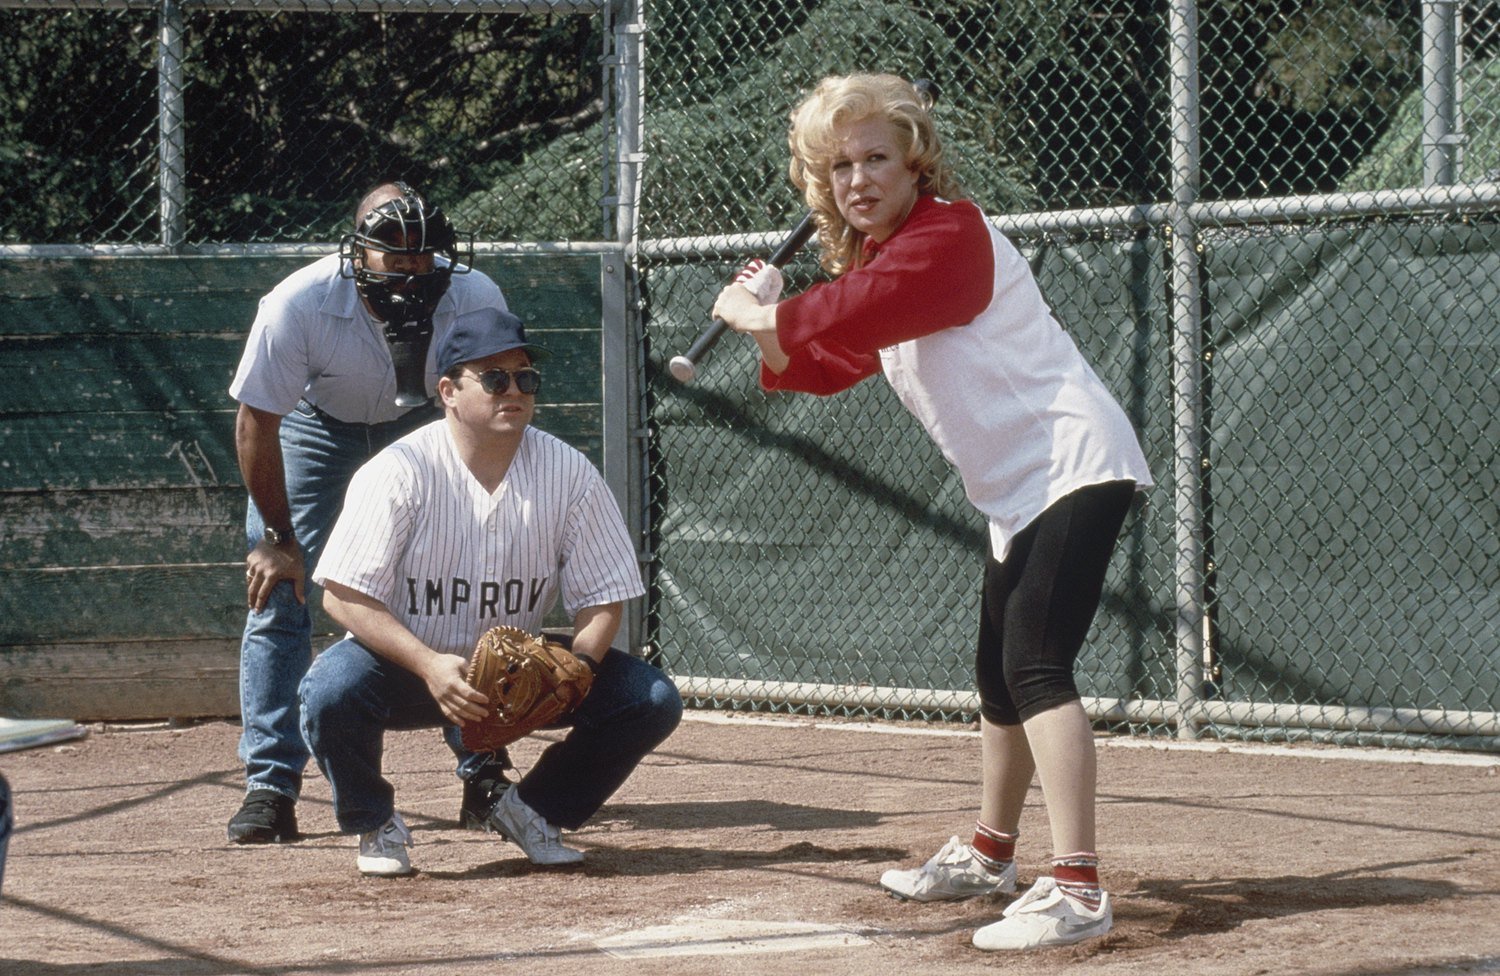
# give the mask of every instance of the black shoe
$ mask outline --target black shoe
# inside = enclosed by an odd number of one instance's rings
[[[506,772],[513,769],[507,752],[503,749],[492,755],[471,777],[464,781],[464,790],[459,820],[461,829],[488,830],[489,813],[513,781],[506,777]]]
[[[295,814],[295,800],[274,791],[255,788],[248,793],[239,811],[229,820],[227,831],[229,841],[240,844],[259,844],[293,842],[300,839]]]

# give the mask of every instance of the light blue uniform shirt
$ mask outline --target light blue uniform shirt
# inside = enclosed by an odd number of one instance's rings
[[[340,257],[333,253],[291,274],[263,297],[229,393],[239,402],[284,417],[303,399],[337,420],[353,423],[375,424],[395,420],[408,410],[395,404],[396,378],[382,323],[371,316],[359,298],[353,279],[339,276]],[[428,349],[427,391],[436,394],[435,349],[456,320],[491,306],[509,310],[497,284],[480,271],[454,275],[434,314],[434,334]]]

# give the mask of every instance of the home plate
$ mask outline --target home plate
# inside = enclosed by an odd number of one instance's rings
[[[745,954],[849,948],[869,944],[869,940],[855,933],[835,926],[812,923],[719,919],[691,919],[600,939],[594,945],[615,958],[629,959],[675,956]]]

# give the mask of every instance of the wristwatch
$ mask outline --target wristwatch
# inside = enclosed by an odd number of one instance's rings
[[[264,528],[263,537],[272,547],[279,547],[292,538],[292,529],[280,530],[267,524]]]

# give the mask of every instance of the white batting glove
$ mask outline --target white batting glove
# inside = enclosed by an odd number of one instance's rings
[[[735,277],[734,283],[744,285],[755,297],[758,304],[762,306],[777,303],[784,286],[784,279],[780,269],[768,264],[763,259],[755,259],[745,266]]]

